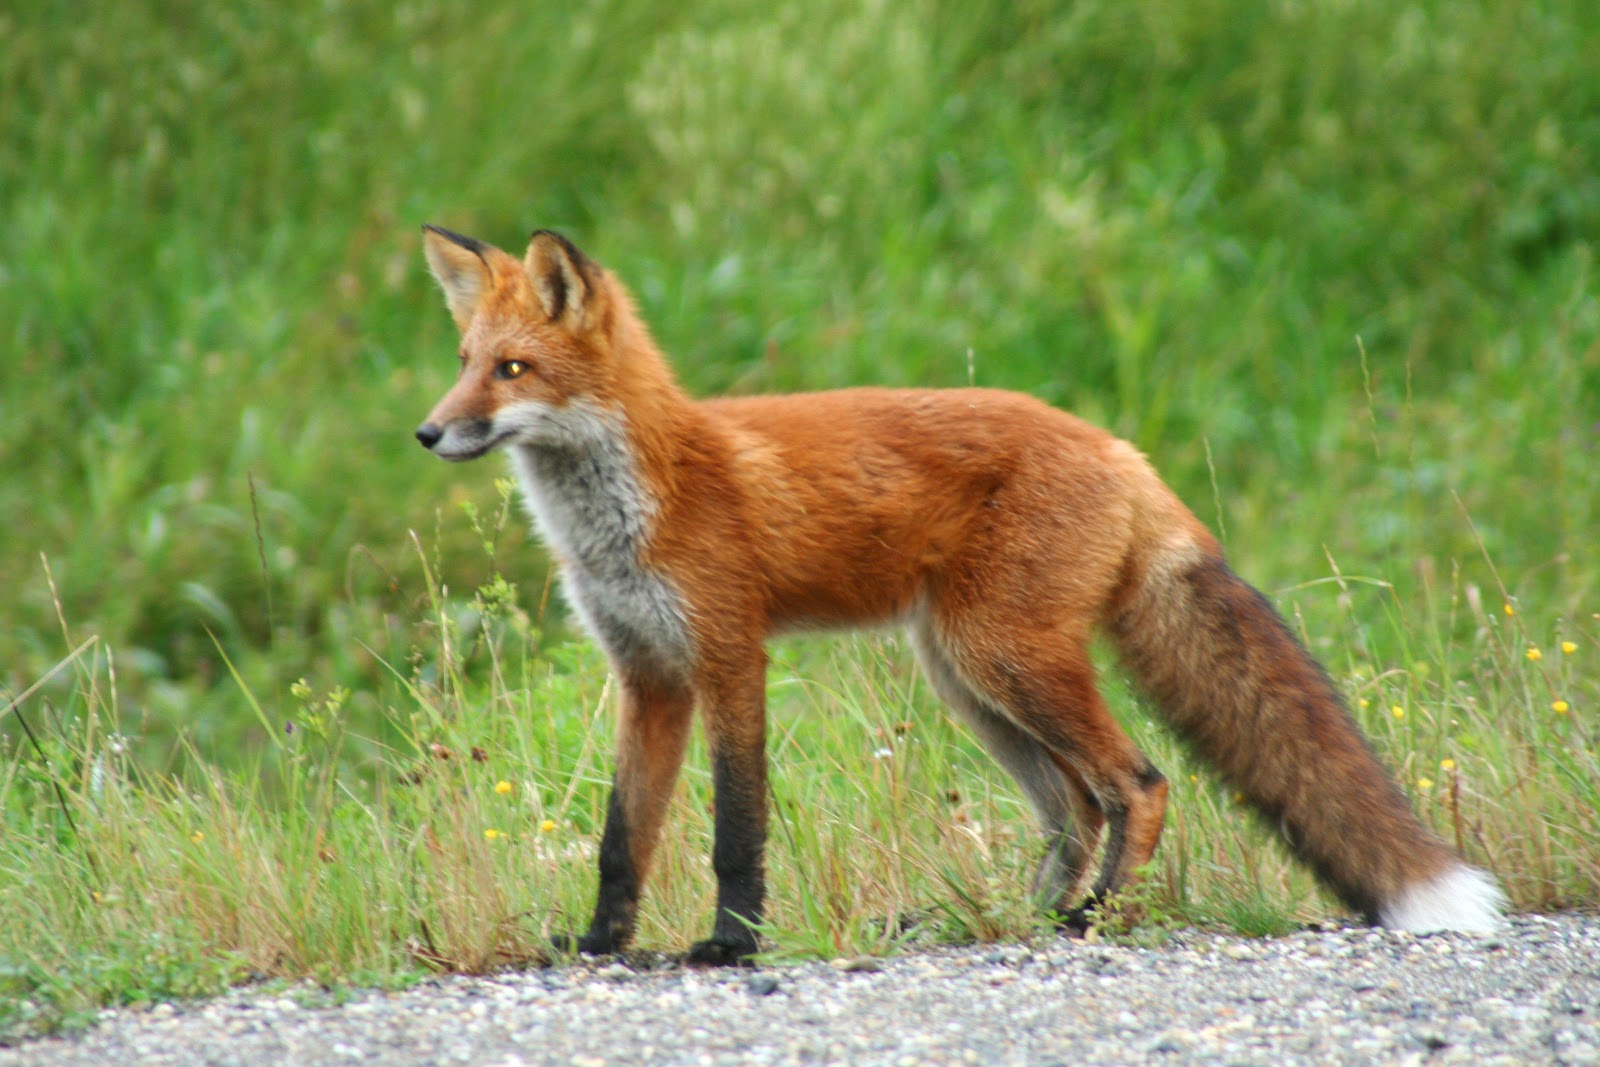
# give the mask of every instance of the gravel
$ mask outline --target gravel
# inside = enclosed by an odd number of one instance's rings
[[[693,1064],[844,1064],[931,1065],[1406,1063],[1600,1064],[1600,919],[1566,915],[1518,918],[1498,937],[1413,936],[1366,929],[1325,929],[1268,940],[1186,931],[1158,949],[1064,940],[1038,944],[933,949],[897,958],[769,966],[758,970],[692,970],[650,955],[488,977],[443,979],[401,993],[359,992],[337,1005],[315,989],[242,990],[210,1002],[104,1012],[89,1030],[0,1050],[0,1066],[48,1064],[235,1065],[470,1064],[485,1067]]]

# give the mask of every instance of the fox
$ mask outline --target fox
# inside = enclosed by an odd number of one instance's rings
[[[1359,728],[1339,691],[1264,596],[1232,571],[1217,540],[1130,443],[1026,394],[982,388],[849,388],[828,392],[693,399],[679,383],[623,283],[557,232],[535,231],[522,258],[435,225],[423,227],[424,256],[460,335],[459,376],[414,434],[433,455],[455,463],[506,452],[537,532],[555,562],[570,609],[604,652],[618,688],[614,770],[598,853],[598,891],[588,932],[555,938],[565,949],[604,956],[627,948],[697,709],[706,735],[714,793],[712,863],[718,891],[710,938],[692,943],[685,960],[700,965],[744,964],[757,952],[764,905],[768,796],[765,687],[767,639],[791,631],[900,625],[930,685],[1017,784],[1045,837],[1031,897],[1069,929],[1084,930],[1094,907],[1131,882],[1155,852],[1164,821],[1168,781],[1119,726],[1099,692],[1089,642],[1103,633],[1135,686],[1176,732],[1238,791],[1333,894],[1364,921],[1399,930],[1485,932],[1501,927],[1507,902],[1497,882],[1425,828]],[[1075,896],[1104,838],[1104,855],[1086,895]]]

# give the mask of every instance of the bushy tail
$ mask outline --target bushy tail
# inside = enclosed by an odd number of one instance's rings
[[[1500,926],[1504,897],[1491,876],[1469,866],[1418,821],[1407,799],[1382,767],[1333,684],[1264,597],[1230,570],[1220,555],[1189,549],[1148,560],[1107,625],[1129,672],[1173,725],[1284,836],[1293,852],[1349,906],[1382,925],[1395,929],[1484,931]]]

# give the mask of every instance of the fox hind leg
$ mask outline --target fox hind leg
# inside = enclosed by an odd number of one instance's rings
[[[966,682],[940,645],[929,624],[925,620],[911,627],[910,635],[923,671],[942,700],[959,714],[993,758],[1015,781],[1034,811],[1048,844],[1032,882],[1032,896],[1044,910],[1062,911],[1088,869],[1106,821],[1097,801],[1073,768]]]
[[[1091,812],[1090,826],[1103,818],[1107,831],[1104,858],[1086,904],[1068,914],[1067,925],[1082,927],[1087,908],[1129,882],[1135,870],[1149,861],[1158,843],[1164,817],[1167,787],[1165,778],[1136,747],[1110,713],[1096,688],[1093,668],[1087,655],[1087,633],[1079,636],[1037,627],[1021,632],[1014,626],[979,626],[980,621],[957,614],[945,631],[927,634],[920,642],[930,642],[943,666],[977,696],[979,705],[992,711],[981,728],[1003,737],[1023,738],[1033,746],[1012,739],[1009,752],[1030,752],[1030,765],[1037,765],[1041,752],[1057,770],[1058,791],[1075,813]],[[1057,884],[1088,863],[1091,841],[1080,835],[1077,844],[1063,844],[1059,875],[1040,872],[1047,884]],[[1005,744],[991,749],[1006,764]],[[1012,729],[1010,734],[992,724],[996,719]],[[1007,641],[995,641],[995,633],[1006,633]]]
[[[1050,912],[1068,916],[1071,896],[1081,882],[1092,860],[1107,821],[1106,816],[1099,803],[1075,772],[1052,754],[1051,759],[1056,761],[1073,799],[1074,822],[1055,838],[1036,873],[1032,888],[1033,898]]]
[[[1067,656],[1036,656],[1017,663],[1010,661],[989,680],[1002,695],[1001,702],[1024,730],[1037,738],[1060,762],[1076,771],[1076,777],[1105,818],[1107,829],[1104,857],[1089,898],[1091,904],[1123,886],[1153,856],[1163,824],[1167,792],[1166,779],[1133,744],[1110,714],[1098,692],[1087,656],[1076,650]]]

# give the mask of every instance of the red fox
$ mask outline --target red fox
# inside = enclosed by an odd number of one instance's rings
[[[461,335],[460,376],[415,434],[437,457],[458,462],[506,449],[539,533],[557,560],[569,604],[606,653],[621,689],[615,773],[599,855],[599,889],[591,927],[569,946],[600,955],[626,946],[697,706],[708,738],[715,797],[713,864],[719,890],[712,936],[690,948],[690,963],[736,963],[755,953],[763,905],[767,798],[764,640],[778,631],[900,623],[935,691],[962,717],[1027,796],[1048,842],[1032,888],[1039,902],[1081,929],[1086,912],[1151,858],[1162,828],[1167,782],[1112,718],[1097,691],[1088,648],[1093,629],[1109,636],[1130,676],[1176,729],[1236,787],[1328,887],[1366,919],[1395,929],[1485,931],[1499,926],[1505,902],[1498,885],[1423,827],[1376,758],[1333,685],[1264,598],[1229,569],[1217,542],[1130,444],[1026,395],[983,389],[853,389],[813,394],[694,400],[679,386],[622,283],[557,233],[536,231],[524,258],[430,225],[424,251]],[[1073,897],[1108,826],[1104,859],[1083,904]]]

